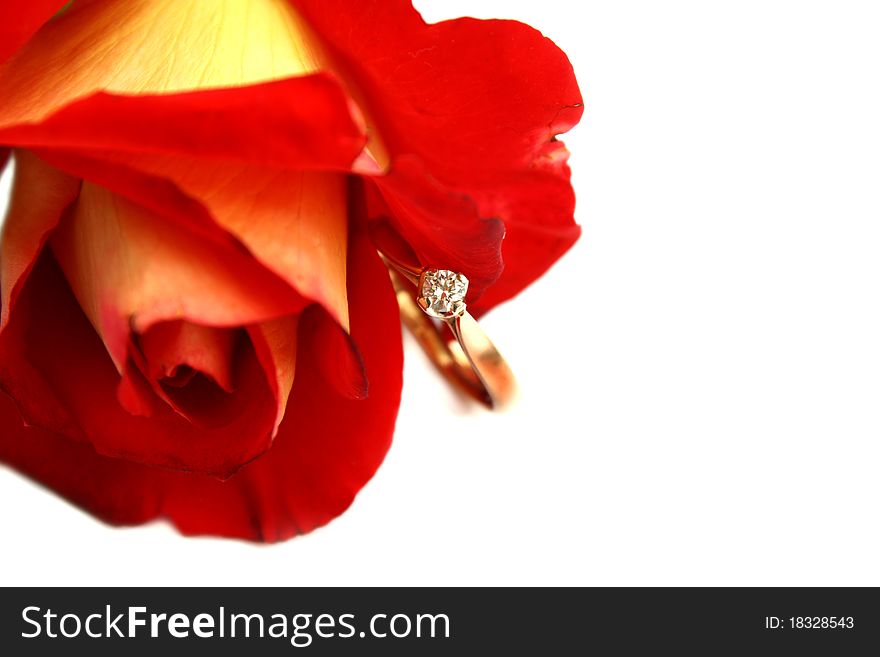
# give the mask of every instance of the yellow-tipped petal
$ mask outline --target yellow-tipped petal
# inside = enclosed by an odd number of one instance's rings
[[[326,68],[319,43],[287,0],[107,0],[103,2],[78,2],[43,28],[30,43],[0,69],[0,125],[38,121],[72,101],[99,91],[124,94],[163,93],[242,85],[307,74]]]

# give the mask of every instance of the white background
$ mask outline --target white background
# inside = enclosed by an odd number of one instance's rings
[[[385,464],[344,516],[310,535],[276,546],[180,537],[164,523],[125,531],[106,527],[6,469],[0,468],[0,578],[3,584],[287,584],[878,585],[880,467],[880,106],[878,10],[872,2],[761,2],[425,0],[416,3],[429,21],[465,14],[523,19],[553,38],[571,57],[586,97],[584,123],[568,136],[585,238],[547,277],[484,321],[520,375],[524,395],[517,408],[499,417],[474,409],[452,395],[410,343],[403,403],[396,440]]]

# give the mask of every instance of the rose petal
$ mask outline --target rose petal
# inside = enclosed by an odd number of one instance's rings
[[[353,335],[361,349],[370,381],[370,397],[365,400],[345,400],[331,389],[317,370],[308,347],[313,335],[308,310],[300,340],[302,357],[289,411],[271,451],[226,482],[203,476],[163,471],[100,456],[88,446],[36,428],[22,428],[12,404],[0,398],[0,426],[9,429],[0,436],[0,459],[43,483],[110,522],[121,524],[141,523],[162,515],[171,519],[184,533],[224,535],[266,541],[280,540],[324,524],[347,508],[357,492],[374,473],[389,446],[400,395],[402,358],[396,302],[383,265],[363,235],[356,236],[351,246],[349,267],[359,275],[349,279]]]
[[[311,342],[317,369],[329,384],[333,386],[336,392],[347,398],[360,399],[367,397],[369,392],[369,383],[362,356],[352,336],[341,328],[339,324],[321,306],[316,306],[313,312],[314,335]]]
[[[248,328],[248,333],[276,400],[276,417],[273,429],[273,436],[276,434],[285,414],[296,371],[297,340],[298,332],[299,316],[295,315],[253,325]]]
[[[352,84],[359,89],[366,110],[390,152],[394,169],[400,156],[413,155],[424,164],[426,178],[454,193],[469,195],[478,205],[480,216],[501,218],[507,227],[503,244],[504,266],[492,255],[501,242],[499,232],[484,235],[486,259],[472,261],[468,275],[474,280],[469,297],[480,296],[484,283],[499,278],[494,291],[478,305],[483,309],[509,297],[540,275],[577,238],[567,168],[556,136],[576,125],[582,113],[582,99],[569,61],[555,45],[531,27],[511,21],[480,21],[468,18],[426,25],[408,0],[295,0],[295,4],[321,37]],[[416,224],[410,230],[421,258],[433,258],[426,235]],[[393,191],[405,204],[418,203],[418,188],[402,185]],[[459,250],[450,233],[437,234],[434,250]],[[462,233],[477,234],[478,225],[474,218],[462,224]],[[546,198],[546,193],[562,193],[562,199]]]
[[[231,327],[263,321],[300,311],[304,303],[290,288],[257,265],[246,253],[209,244],[159,216],[102,188],[86,182],[75,205],[50,238],[52,249],[81,305],[105,343],[120,372],[127,355],[130,329],[142,333],[158,321],[186,318],[200,324]]]
[[[7,217],[4,222],[0,242],[0,331],[7,323],[11,309],[22,283],[50,232],[57,224],[64,210],[76,197],[80,188],[80,181],[51,167],[27,151],[19,150],[16,155],[16,165]]]
[[[18,50],[48,21],[70,1],[68,0],[4,0],[0,5],[0,63],[6,60]]]
[[[0,143],[39,148],[62,149],[129,164],[135,154],[149,161],[149,156],[176,158],[310,169],[348,169],[362,149],[366,139],[357,111],[336,79],[324,72],[314,75],[229,89],[208,90],[174,94],[125,96],[100,93],[77,99],[36,120],[0,104]],[[25,94],[23,80],[14,85],[3,77],[4,71],[0,67],[0,93],[18,98]]]
[[[574,214],[575,196],[569,180],[570,172],[566,162],[567,152],[560,142],[547,143],[547,157],[529,170],[510,176],[509,180],[490,189],[471,191],[471,196],[485,212],[503,218],[507,232],[502,249],[505,267],[500,279],[469,309],[477,316],[498,304],[514,296],[540,276],[575,243],[581,234],[581,227],[569,220]]]
[[[340,174],[205,162],[195,167],[177,158],[152,159],[138,158],[135,166],[172,182],[189,196],[204,204],[218,224],[237,237],[262,264],[285,280],[303,296],[321,303],[344,329],[348,330],[348,311],[345,286],[345,254],[348,214],[346,178]]]
[[[501,247],[505,226],[497,219],[481,219],[477,204],[468,196],[452,192],[440,185],[426,173],[421,162],[409,155],[397,159],[391,172],[384,176],[375,178],[373,182],[383,202],[379,205],[372,199],[372,217],[387,218],[417,253],[423,266],[451,269],[466,274],[474,290],[469,296],[470,301],[478,298],[481,292],[495,281],[502,265]]]

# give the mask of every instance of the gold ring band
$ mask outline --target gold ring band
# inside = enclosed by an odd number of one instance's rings
[[[516,391],[515,378],[508,364],[474,318],[466,311],[463,299],[449,316],[435,314],[420,294],[424,288],[426,276],[438,273],[456,276],[463,279],[466,291],[467,279],[453,272],[425,268],[415,269],[379,252],[388,267],[400,307],[402,320],[438,370],[455,386],[490,409],[499,409],[511,401]]]

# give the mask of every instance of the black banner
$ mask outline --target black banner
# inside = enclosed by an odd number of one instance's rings
[[[0,654],[78,654],[101,655],[137,654],[188,655],[198,654],[425,655],[481,654],[551,655],[586,654],[601,648],[600,654],[727,654],[732,650],[747,650],[749,654],[876,654],[880,644],[880,605],[876,589],[751,589],[522,589],[347,589],[228,589],[97,589],[3,589],[0,607]]]

